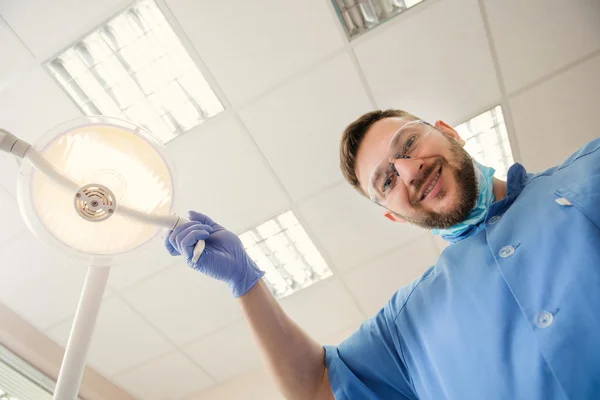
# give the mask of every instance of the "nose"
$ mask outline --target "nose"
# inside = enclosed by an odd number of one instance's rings
[[[391,158],[390,161],[394,167],[401,180],[408,186],[413,186],[419,178],[422,173],[423,166],[424,164],[422,159],[400,158]]]

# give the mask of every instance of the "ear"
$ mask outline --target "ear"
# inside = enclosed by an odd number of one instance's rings
[[[436,121],[434,127],[449,137],[457,141],[458,142],[463,146],[465,145],[465,142],[460,136],[456,130],[449,125],[443,121],[442,120],[437,120],[439,121]]]
[[[384,216],[388,219],[393,222],[399,223],[403,223],[406,221],[399,216],[399,215],[387,210],[384,212]]]

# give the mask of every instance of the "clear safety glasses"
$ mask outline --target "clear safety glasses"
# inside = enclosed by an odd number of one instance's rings
[[[371,173],[369,178],[368,187],[368,194],[372,200],[381,205],[385,205],[388,197],[398,182],[401,178],[396,166],[397,160],[404,159],[413,159],[418,157],[425,144],[432,135],[436,128],[421,120],[417,120],[409,122],[404,125],[394,134],[389,143],[386,153],[380,160]]]

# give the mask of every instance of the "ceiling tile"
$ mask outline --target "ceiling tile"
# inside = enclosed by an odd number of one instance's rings
[[[31,233],[27,232],[8,242],[2,247],[3,261],[0,267],[0,300],[39,329],[43,330],[64,319],[74,314],[76,309],[87,270],[87,266],[79,261],[70,258],[47,246]]]
[[[173,352],[152,360],[132,369],[113,377],[112,381],[140,399],[147,400],[177,400],[203,389],[213,386],[213,380],[203,371],[180,352]]]
[[[181,349],[192,357],[198,365],[199,365],[219,382],[223,382],[236,376],[256,368],[260,366],[260,358],[257,346],[253,339],[245,321],[239,320]]]
[[[362,322],[358,323],[351,327],[327,336],[327,337],[322,340],[323,345],[338,345],[346,339],[359,328]]]
[[[348,54],[344,53],[339,56],[264,97],[240,111],[241,118],[294,200],[299,200],[343,178],[339,168],[339,143],[342,131],[351,121],[372,108],[365,91]]]
[[[0,93],[0,123],[1,127],[10,131],[20,138],[34,144],[37,139],[41,137],[51,128],[65,121],[82,116],[81,112],[40,65],[24,72],[19,78],[9,83]],[[0,182],[12,195],[16,197],[17,173],[16,162],[13,157],[2,155],[0,159]]]
[[[319,0],[290,1],[266,0],[245,1],[241,0],[220,1],[202,0],[167,0],[168,5],[203,60],[233,105],[237,106],[265,91],[266,89],[311,65],[343,46],[342,34],[336,24],[338,22],[325,1]]]
[[[526,1],[514,0],[505,1],[483,0],[506,87],[510,93],[600,48],[600,3],[596,0],[578,0],[567,2],[556,0],[530,0]]]
[[[331,277],[280,300],[281,306],[292,319],[315,340],[320,341],[335,333],[355,326],[364,320],[364,316],[358,308],[346,289],[336,277]]]
[[[164,269],[177,264],[185,264],[185,261],[179,257],[174,257],[169,254],[159,240],[153,246],[146,249],[144,253],[129,261],[127,265],[122,265],[113,267],[110,274],[108,284],[114,290],[121,290],[150,276]],[[164,232],[165,236],[168,232]]]
[[[309,233],[315,236],[319,243],[330,257],[337,270],[343,271],[362,264],[376,256],[384,253],[422,234],[424,230],[408,224],[392,223],[383,216],[384,209],[358,194],[351,186],[344,182],[318,194],[302,202],[298,206],[308,229]]]
[[[539,171],[562,162],[571,154],[587,142],[598,137],[598,129],[596,117],[600,103],[600,56],[597,56],[559,75],[516,96],[509,101],[516,130],[518,143],[523,164],[530,172]]]
[[[126,301],[143,315],[146,319],[178,345],[182,345],[229,324],[241,315],[237,304],[230,291],[226,285],[190,268],[184,263],[166,269],[146,280],[124,290],[121,294]]]
[[[103,374],[110,377],[173,350],[172,346],[146,323],[138,314],[133,311],[129,305],[117,297],[111,297],[103,301],[88,355],[89,364]],[[47,335],[60,345],[65,346],[73,321],[70,319],[46,331]]]
[[[240,232],[268,219],[287,208],[289,201],[249,136],[242,128],[235,117],[228,113],[219,116],[196,128],[168,144],[167,149],[174,161],[181,190],[179,194],[181,213],[185,215],[191,209],[207,214],[214,220],[232,231]]]
[[[0,204],[2,205],[0,208],[0,246],[8,240],[24,233],[27,231],[27,227],[21,215],[16,199],[9,194],[4,188],[0,187]],[[5,155],[1,153],[0,158],[4,157]]]
[[[18,1],[0,1],[0,14],[36,56],[40,60],[45,60],[94,28],[117,12],[130,1],[126,0],[107,0],[103,1],[85,0],[55,0],[51,2],[40,0],[22,0]]]
[[[20,167],[15,157],[6,155],[7,154],[0,154],[0,188],[4,190],[14,199],[16,198],[17,186],[17,178],[20,171]]]
[[[431,235],[427,233],[422,236],[394,250],[388,254],[344,274],[343,278],[352,294],[357,300],[361,307],[369,317],[374,316],[385,304],[396,291],[421,276],[425,270],[435,264],[439,256],[439,251],[434,244]]]
[[[0,91],[9,82],[22,71],[35,64],[35,60],[27,48],[12,31],[11,29],[1,17],[0,19],[0,40],[2,53],[2,57],[6,60],[10,60],[10,62],[4,62],[0,63]]]
[[[271,376],[264,369],[259,369],[242,375],[215,387],[195,394],[186,398],[185,400],[229,400],[233,399],[256,400],[285,400],[283,396],[277,388]]]
[[[419,8],[398,17],[366,36],[355,45],[355,50],[379,108],[401,108],[430,121],[443,119],[452,125],[470,117],[483,108],[498,101],[500,97],[497,81],[478,5],[476,0],[448,0],[438,2],[424,3]]]

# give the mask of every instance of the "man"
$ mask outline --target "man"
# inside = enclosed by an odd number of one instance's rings
[[[494,178],[492,170],[473,161],[462,147],[464,143],[456,131],[440,120],[432,126],[399,109],[367,113],[346,128],[341,143],[341,168],[349,183],[384,209],[385,217],[395,221],[406,221],[432,230],[451,242],[435,264],[417,280],[398,291],[375,317],[369,320],[339,346],[319,346],[285,315],[260,278],[263,274],[249,258],[237,237],[201,214],[190,212],[191,222],[173,231],[165,243],[171,254],[184,254],[190,266],[227,283],[238,300],[282,393],[289,399],[600,399],[600,203],[600,139],[588,143],[559,166],[533,176],[517,163],[509,169],[507,183]],[[206,240],[206,249],[196,264],[190,258],[196,241]]]

